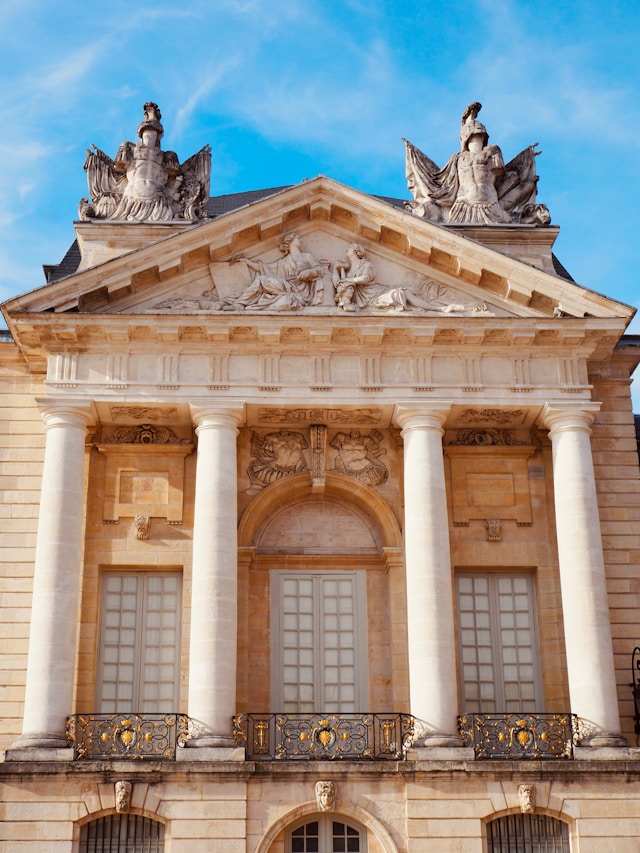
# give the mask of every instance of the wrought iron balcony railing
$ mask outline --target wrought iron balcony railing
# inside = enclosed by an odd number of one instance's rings
[[[67,721],[67,739],[74,744],[74,759],[94,759],[175,760],[177,746],[184,746],[189,737],[189,718],[183,714],[140,714],[133,713],[112,715],[100,714],[78,714],[70,716]]]
[[[278,760],[346,760],[363,759],[386,760],[402,760],[412,743],[414,731],[414,720],[410,715],[397,713],[381,714],[370,713],[360,714],[303,714],[266,713],[262,714],[242,714],[234,717],[234,739],[237,746],[245,748],[247,760],[259,761]]]
[[[573,757],[573,748],[578,738],[578,720],[574,714],[524,714],[502,713],[481,714],[477,713],[464,715],[458,718],[459,731],[465,746],[473,746],[476,759],[520,760],[525,759],[569,759]]]

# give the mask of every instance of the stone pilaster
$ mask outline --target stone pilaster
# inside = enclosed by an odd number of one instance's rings
[[[585,404],[547,404],[542,414],[542,423],[548,427],[552,444],[555,510],[571,709],[586,724],[588,744],[595,746],[626,745],[621,737],[603,553],[593,463],[590,442],[590,426],[600,407],[599,403]]]
[[[405,544],[410,697],[410,709],[417,722],[418,745],[439,746],[458,746],[462,743],[456,733],[458,707],[455,652],[453,599],[448,520],[442,441],[443,425],[450,407],[450,403],[397,406],[396,421],[402,429],[404,444]]]
[[[15,744],[16,748],[57,748],[67,746],[65,735],[66,720],[72,709],[78,630],[78,610],[82,573],[84,523],[84,470],[87,427],[93,420],[93,405],[89,402],[54,402],[44,399],[39,401],[46,437],[36,550],[23,727],[22,735]]]
[[[195,737],[189,742],[192,747],[232,747],[232,719],[236,711],[237,603],[237,467],[236,436],[244,415],[241,407],[212,406],[208,408],[193,408],[192,413],[198,439],[193,542],[192,587],[188,712],[195,724]]]

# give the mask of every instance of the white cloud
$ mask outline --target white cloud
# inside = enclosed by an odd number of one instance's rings
[[[217,67],[209,67],[200,77],[199,84],[191,93],[184,104],[179,108],[174,121],[174,135],[179,135],[189,123],[193,114],[207,97],[217,88],[222,80],[239,65],[239,59],[235,56],[220,63]]]

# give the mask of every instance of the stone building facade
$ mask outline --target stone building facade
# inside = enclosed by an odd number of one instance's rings
[[[558,232],[528,192],[478,186],[436,210],[446,179],[417,174],[412,208],[359,192],[323,177],[278,190],[208,199],[207,150],[181,165],[160,148],[160,111],[147,104],[139,138],[103,168],[89,159],[91,202],[83,200],[74,245],[60,266],[46,268],[48,284],[3,305],[9,333],[0,343],[2,537],[0,739],[0,852],[165,851],[169,853],[331,851],[380,853],[638,850],[640,751],[636,747],[630,669],[640,611],[640,477],[629,385],[640,351],[624,333],[634,310],[574,283],[551,252]],[[474,110],[462,116],[462,152],[447,166],[463,189],[468,162],[498,162]],[[521,167],[515,189],[532,177]]]

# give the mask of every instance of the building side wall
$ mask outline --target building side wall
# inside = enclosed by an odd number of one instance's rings
[[[631,658],[634,647],[640,644],[640,628],[637,621],[640,601],[640,474],[634,421],[629,390],[629,380],[614,362],[609,370],[610,376],[596,376],[592,378],[594,399],[602,402],[602,407],[592,427],[591,441],[599,506],[611,621],[611,627],[622,729],[630,744],[635,745],[636,739],[633,729],[633,700],[630,687],[631,677]]]
[[[496,506],[495,480],[491,473],[469,479],[470,485],[466,500],[473,516],[468,523],[456,523],[456,513],[450,503],[457,498],[459,504],[461,482],[454,479],[452,472],[453,458],[449,455],[447,486],[449,503],[452,571],[505,572],[530,572],[534,577],[536,611],[544,708],[545,712],[565,712],[570,709],[557,550],[555,546],[555,525],[553,501],[553,478],[551,449],[545,433],[535,435],[537,446],[533,446],[525,464],[515,469],[520,473],[514,479],[514,497],[504,501],[504,506]],[[482,470],[500,475],[512,470],[510,448],[483,448]],[[492,518],[500,522],[499,539],[490,539],[485,523]],[[530,511],[530,521],[520,521],[515,518],[518,503]],[[470,448],[468,459],[473,460],[474,448]],[[521,511],[520,517],[526,518],[526,513]]]
[[[101,575],[106,571],[134,570],[156,572],[179,570],[182,574],[181,645],[180,656],[180,706],[177,710],[187,713],[189,636],[191,600],[191,567],[193,516],[193,501],[195,490],[195,452],[184,459],[182,495],[182,524],[169,524],[165,517],[151,517],[149,539],[137,539],[134,515],[123,516],[115,523],[105,522],[105,479],[106,457],[95,448],[90,453],[87,521],[78,667],[78,679],[75,714],[94,711],[99,619],[99,599]],[[139,449],[140,459],[144,454],[144,445]],[[145,507],[141,505],[139,511],[144,512]]]
[[[44,454],[45,434],[35,398],[43,394],[43,387],[38,378],[30,375],[17,347],[11,343],[0,343],[0,473],[0,603],[0,749],[8,747],[21,731],[30,620],[30,614],[35,548],[40,496],[41,473]]]
[[[616,773],[612,762],[600,763],[597,774],[590,773],[588,763],[580,762],[550,774],[519,762],[506,768],[474,770],[450,763],[434,772],[431,765],[409,761],[400,769],[385,773],[376,768],[309,766],[293,770],[260,768],[260,772],[238,772],[230,763],[216,772],[183,767],[173,773],[120,766],[107,773],[88,767],[81,780],[72,778],[71,767],[62,766],[52,775],[52,767],[35,764],[30,773],[23,768],[19,783],[5,771],[0,786],[0,850],[12,853],[76,853],[82,824],[115,810],[115,782],[123,777],[132,780],[131,812],[156,819],[165,825],[167,851],[180,853],[283,853],[286,828],[302,817],[317,817],[314,788],[318,778],[336,781],[336,803],[330,817],[340,820],[340,816],[365,828],[369,853],[484,853],[487,821],[501,815],[520,812],[518,789],[522,783],[533,785],[536,811],[567,822],[573,848],[583,853],[600,853],[604,849],[635,853],[640,832],[640,801],[624,777],[633,769],[623,761]]]

